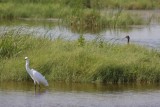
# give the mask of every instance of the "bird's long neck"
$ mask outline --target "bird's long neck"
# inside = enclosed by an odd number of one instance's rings
[[[27,58],[26,62],[26,66],[25,64],[26,70],[29,74],[31,73],[30,70],[31,72],[29,65],[29,60]]]

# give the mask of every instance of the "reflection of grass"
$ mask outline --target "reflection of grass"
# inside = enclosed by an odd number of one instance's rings
[[[127,45],[111,45],[102,41],[98,42],[94,41],[90,41],[88,42],[83,39],[83,45],[79,45],[79,43],[82,43],[80,40],[76,41],[65,41],[62,39],[50,40],[46,38],[37,38],[30,36],[25,36],[25,35],[17,37],[6,33],[5,38],[1,37],[0,40],[0,54],[1,58],[0,69],[0,80],[5,81],[10,80],[19,81],[31,79],[26,72],[24,67],[25,63],[24,57],[27,56],[30,58],[31,66],[42,73],[49,80],[61,81],[82,82],[109,82],[113,83],[134,82],[159,82],[160,80],[159,75],[160,77],[160,68],[159,64],[160,56],[159,52],[148,50],[139,46],[131,45],[133,44]],[[8,53],[7,55],[3,53],[4,46]],[[17,47],[13,50],[9,48],[14,48],[15,45]],[[6,43],[1,41],[7,41]],[[10,40],[9,45],[7,44]]]

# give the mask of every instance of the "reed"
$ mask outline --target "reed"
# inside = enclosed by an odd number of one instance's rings
[[[159,3],[160,5],[160,1],[152,0],[132,0],[134,1],[126,0],[100,0],[99,3],[102,8],[119,9],[118,8],[133,10],[137,9],[135,10],[142,10],[147,9],[145,10],[150,9],[155,9],[160,8]]]
[[[42,73],[48,80],[72,82],[95,82],[112,83],[116,83],[137,82],[135,83],[144,82],[151,83],[151,82],[155,83],[160,81],[160,65],[159,67],[160,53],[154,50],[149,50],[143,47],[132,44],[128,45],[120,45],[118,44],[112,45],[106,42],[99,41],[93,40],[95,41],[85,41],[82,35],[78,40],[72,41],[68,41],[60,39],[51,40],[47,38],[40,38],[34,37],[30,35],[26,35],[14,36],[9,34],[5,34],[5,37],[0,36],[0,61],[1,59],[0,68],[0,81],[27,81],[31,79],[25,70],[25,62],[24,57],[28,56],[30,60],[30,66]],[[7,51],[8,55],[4,54],[5,51],[3,50],[4,46]],[[15,45],[17,50],[12,50],[11,47],[14,49]]]
[[[160,8],[159,3],[160,5],[160,1],[156,0],[136,0],[132,1],[128,0],[75,0],[77,1],[73,0],[22,0],[24,1],[20,0],[1,0],[0,2],[3,3],[19,3],[23,4],[30,3],[38,4],[36,3],[47,4],[57,4],[57,3],[62,5],[65,6],[69,6],[73,8],[77,7],[82,8],[99,8],[97,9],[102,8],[100,9],[104,8],[117,9],[117,8],[130,9],[153,9]]]
[[[98,21],[102,19],[106,20],[106,17],[102,17],[102,15],[100,14],[102,10],[106,9],[106,7],[104,7],[101,5],[100,4],[108,4],[111,2],[107,2],[102,0],[98,2],[95,0],[88,2],[91,4],[99,4],[100,9],[93,5],[92,8],[85,8],[85,6],[84,5],[88,3],[87,0],[80,0],[74,1],[68,0],[70,1],[64,0],[59,1],[57,0],[46,1],[42,0],[22,0],[24,1],[16,0],[7,0],[5,1],[1,1],[0,4],[0,13],[1,11],[0,19],[9,19],[28,18],[60,18],[65,19],[67,15],[68,16],[76,16],[76,18],[78,14],[79,18],[80,18],[81,15],[85,22],[86,17],[87,18],[89,18],[93,16],[101,19],[98,19]],[[121,2],[128,3],[127,0],[120,0]],[[120,9],[124,9],[122,8],[117,8]],[[96,19],[92,20],[94,21]],[[150,4],[152,3],[147,3]],[[117,0],[116,2],[118,2]],[[96,20],[97,22],[97,18]],[[93,2],[95,3],[92,3]],[[98,15],[99,14],[101,15]]]
[[[0,17],[1,21],[3,19],[10,20],[23,18],[38,19],[54,18],[58,19],[62,19],[63,24],[71,28],[72,31],[81,32],[88,32],[97,33],[101,31],[107,27],[111,28],[120,27],[127,27],[131,25],[138,25],[147,24],[151,21],[148,20],[148,22],[144,20],[140,16],[133,14],[125,13],[122,8],[118,8],[118,11],[112,10],[108,12],[102,12],[107,8],[103,6],[100,4],[104,4],[108,2],[102,0],[100,1],[92,0],[94,1],[88,0],[75,0],[77,1],[69,0],[60,0],[62,1],[56,0],[50,0],[52,1],[46,0],[48,1],[42,0],[26,0],[22,1],[18,0],[7,0],[5,1],[1,1],[0,4],[0,10],[1,14]],[[121,0],[121,2],[123,1],[125,0]]]
[[[125,27],[127,27],[133,25],[143,25],[149,23],[147,20],[144,20],[139,16],[135,14],[131,14],[123,12],[123,10],[115,11],[110,11],[106,13],[100,12],[101,11],[91,10],[86,9],[88,10],[76,9],[78,10],[72,10],[74,11],[70,14],[68,16],[65,20],[66,23],[68,27],[70,27],[73,32],[75,32],[75,31],[80,33],[83,32],[89,32],[96,33],[102,31],[107,28]]]

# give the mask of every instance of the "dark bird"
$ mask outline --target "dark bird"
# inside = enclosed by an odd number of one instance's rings
[[[127,38],[127,42],[129,45],[130,40],[130,36],[128,35],[124,38]]]

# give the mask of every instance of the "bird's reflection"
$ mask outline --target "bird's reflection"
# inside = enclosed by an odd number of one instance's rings
[[[43,95],[49,91],[47,89],[43,89],[41,88],[37,90],[34,90],[34,94],[35,96],[39,96]]]

